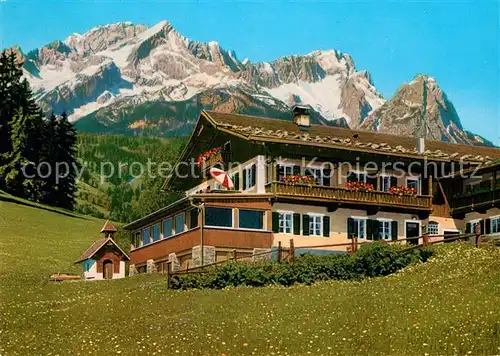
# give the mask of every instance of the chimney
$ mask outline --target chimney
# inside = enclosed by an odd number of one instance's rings
[[[307,130],[310,126],[310,106],[308,105],[294,105],[292,108],[293,116],[295,124],[297,124],[301,130]]]
[[[418,138],[417,145],[417,149],[418,153],[423,154],[425,151],[425,139],[423,138]]]

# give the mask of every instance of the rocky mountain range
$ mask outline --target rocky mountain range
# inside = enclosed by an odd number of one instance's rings
[[[27,53],[16,47],[19,59],[24,61],[24,72],[33,89],[39,103],[46,111],[67,112],[80,131],[135,134],[185,135],[190,132],[201,109],[284,118],[290,118],[290,106],[295,103],[310,104],[313,108],[313,123],[373,130],[403,135],[422,136],[454,142],[485,145],[491,143],[464,130],[454,107],[433,78],[423,75],[400,87],[392,99],[387,102],[377,90],[368,71],[358,71],[350,55],[336,50],[316,51],[308,54],[283,57],[271,62],[252,62],[248,60],[239,60],[234,51],[222,49],[217,42],[204,43],[188,39],[175,30],[169,22],[163,21],[152,27],[123,22],[95,27],[83,34],[74,33],[63,41],[56,41]]]

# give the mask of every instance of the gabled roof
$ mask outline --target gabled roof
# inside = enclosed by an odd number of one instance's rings
[[[115,226],[107,220],[104,225],[100,232],[102,233],[105,232],[117,232],[117,230]]]
[[[247,139],[260,141],[290,143],[342,149],[377,152],[381,154],[433,159],[449,161],[463,161],[480,163],[487,162],[500,157],[500,148],[456,144],[432,140],[425,140],[425,150],[423,154],[418,153],[417,147],[418,139],[413,137],[407,137],[369,131],[354,130],[331,126],[319,125],[311,125],[307,131],[303,131],[293,121],[259,117],[254,116],[206,111],[201,113],[219,129]]]
[[[75,262],[75,263],[79,263],[86,260],[91,258],[103,247],[109,242],[110,242],[122,253],[124,257],[128,260],[130,259],[128,255],[120,248],[112,238],[105,238],[95,241]]]

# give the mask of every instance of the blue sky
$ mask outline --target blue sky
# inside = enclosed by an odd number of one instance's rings
[[[194,2],[164,1],[101,1],[60,1],[0,0],[0,47],[4,48],[18,43],[26,52],[56,39],[63,39],[74,32],[82,33],[95,25],[125,21],[153,25],[162,20],[169,20],[179,32],[192,39],[204,41],[217,40],[224,49],[234,49],[240,59],[247,57],[253,61],[272,60],[288,54],[304,54],[317,49],[337,49],[351,54],[358,69],[365,69],[370,72],[377,88],[386,98],[390,98],[402,83],[411,80],[417,73],[426,73],[435,77],[456,107],[465,128],[480,134],[500,145],[500,48],[499,1],[440,1],[420,2],[346,1],[244,2],[198,1]]]

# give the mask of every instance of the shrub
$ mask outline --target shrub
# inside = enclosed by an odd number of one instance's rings
[[[273,284],[288,286],[298,283],[303,284],[312,284],[318,281],[329,280],[359,280],[363,278],[383,276],[393,273],[411,264],[421,261],[426,261],[432,254],[432,249],[409,249],[401,245],[391,245],[381,242],[361,246],[359,251],[351,255],[343,254],[316,255],[310,254],[305,254],[296,258],[294,263],[269,261],[252,263],[244,262],[230,262],[222,266],[206,270],[202,273],[194,273],[171,276],[170,286],[174,289],[184,289],[201,288],[221,289],[226,287],[243,285],[250,286],[263,286]]]

